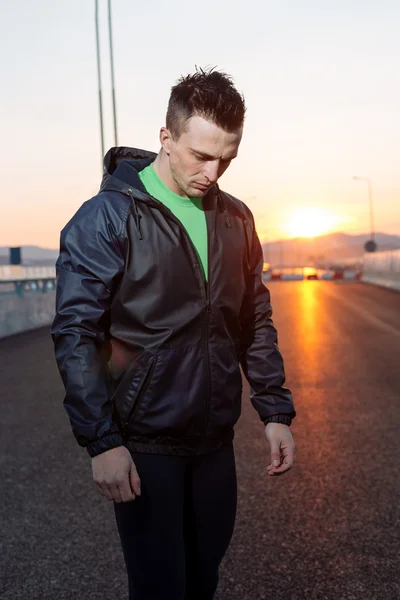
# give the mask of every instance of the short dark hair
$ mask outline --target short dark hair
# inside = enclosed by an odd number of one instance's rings
[[[197,72],[181,77],[172,88],[166,116],[166,125],[174,138],[178,139],[183,132],[187,121],[193,116],[200,116],[211,121],[226,131],[231,132],[239,128],[243,125],[246,108],[244,98],[236,89],[230,76],[213,68],[205,69],[195,67]]]

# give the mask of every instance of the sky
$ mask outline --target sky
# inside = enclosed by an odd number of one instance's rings
[[[259,235],[263,242],[299,234],[299,224],[314,221],[320,229],[355,234],[369,231],[367,183],[351,179],[354,175],[371,179],[376,231],[400,235],[400,35],[400,3],[396,0],[301,0],[246,0],[188,2],[184,0],[141,2],[113,0],[113,35],[119,144],[159,152],[159,128],[163,126],[170,90],[180,76],[194,71],[195,66],[215,66],[233,76],[237,88],[244,94],[248,111],[239,155],[220,180],[221,188],[244,201],[253,210]],[[23,0],[0,3],[1,139],[0,247],[30,244],[57,249],[60,231],[84,201],[97,193],[102,175],[94,15],[94,0],[69,0],[65,2]],[[114,145],[113,132],[106,0],[100,0],[100,27],[106,150]]]

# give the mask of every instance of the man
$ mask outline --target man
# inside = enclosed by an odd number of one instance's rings
[[[290,391],[284,387],[284,369],[271,316],[270,294],[262,282],[263,255],[250,210],[245,204],[219,189],[217,181],[237,155],[242,135],[245,112],[244,101],[228,76],[215,70],[200,70],[180,79],[170,95],[165,127],[160,130],[161,151],[157,154],[133,148],[112,148],[105,157],[103,179],[99,193],[84,204],[61,232],[60,253],[57,263],[57,312],[52,328],[57,362],[66,390],[65,407],[78,443],[86,447],[92,459],[93,478],[99,492],[113,503],[129,580],[130,600],[212,600],[217,586],[219,565],[230,543],[236,514],[236,477],[233,447],[234,426],[240,416],[242,384],[240,364],[251,387],[251,401],[265,427],[265,436],[271,448],[271,463],[267,468],[269,476],[281,475],[293,465],[294,445],[289,427],[295,412]]]

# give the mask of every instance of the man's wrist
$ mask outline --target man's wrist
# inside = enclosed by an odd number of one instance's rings
[[[122,437],[119,433],[114,433],[105,436],[96,441],[89,444],[86,448],[89,455],[92,458],[100,454],[116,447],[124,445],[124,441]]]
[[[277,423],[284,424],[290,426],[292,422],[292,418],[287,414],[275,414],[277,415],[272,415],[268,417],[264,420],[264,424],[266,425],[269,423]]]

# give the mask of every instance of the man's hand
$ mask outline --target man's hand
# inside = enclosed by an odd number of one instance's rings
[[[128,449],[124,446],[119,446],[98,455],[92,458],[92,465],[93,479],[100,493],[110,501],[121,502],[128,502],[134,500],[136,496],[141,496],[140,483],[140,479],[130,453]]]
[[[288,425],[271,422],[266,425],[265,430],[265,434],[271,450],[271,464],[267,467],[268,475],[280,475],[291,469],[294,463],[295,445]]]

